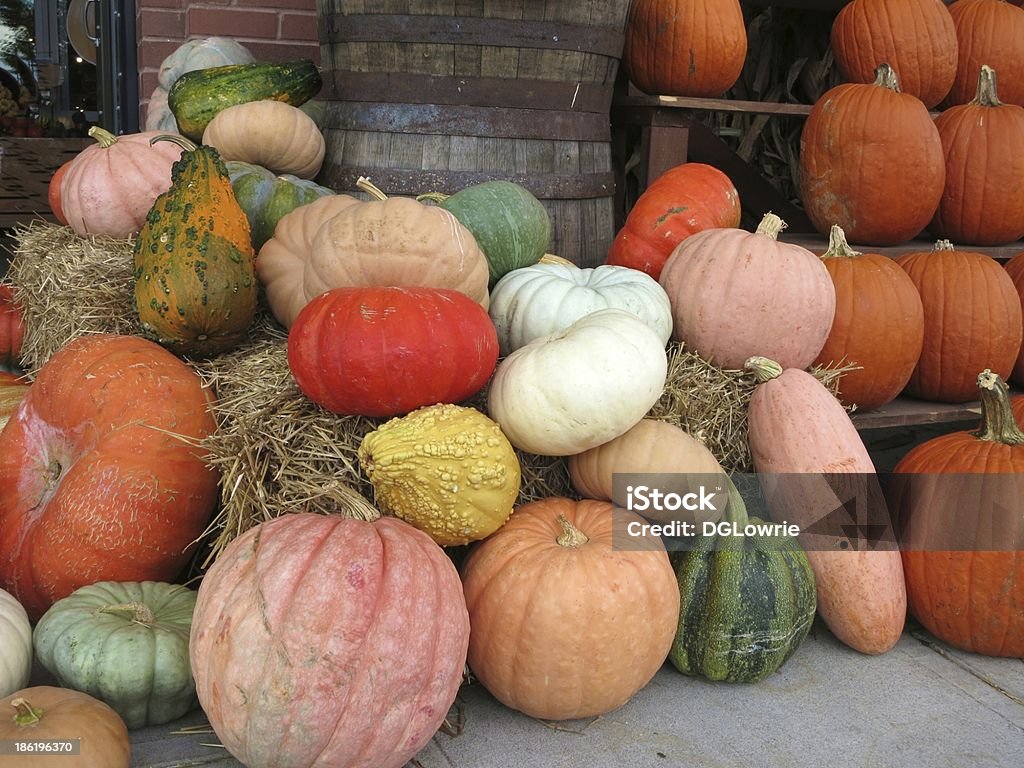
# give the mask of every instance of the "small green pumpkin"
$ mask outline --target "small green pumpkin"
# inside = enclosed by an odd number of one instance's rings
[[[713,535],[697,537],[691,548],[672,554],[681,596],[679,627],[668,658],[680,672],[725,682],[757,682],[776,672],[802,643],[810,630],[816,611],[815,580],[807,556],[797,541],[787,536],[761,535]],[[766,523],[755,517],[748,517],[742,497],[730,479],[728,508],[721,524],[742,532],[748,524],[760,527]]]
[[[420,199],[431,199],[450,212],[472,233],[488,262],[490,273],[490,286],[507,273],[515,269],[537,263],[550,246],[551,226],[549,214],[539,200],[523,186],[506,180],[493,180],[467,187],[450,196],[439,194],[422,195]]]
[[[61,686],[83,692],[103,701],[119,714],[129,729],[172,722],[199,706],[189,659],[189,639],[197,593],[183,586],[159,582],[121,582],[105,581],[82,587],[52,605],[40,619],[33,633],[33,643],[37,659],[57,680]]]
[[[176,354],[191,357],[207,357],[228,351],[242,341],[255,316],[258,294],[255,259],[248,219],[235,197],[227,168],[214,147],[196,146],[179,135],[156,136],[152,141],[167,140],[180,144],[185,150],[172,168],[172,186],[156,199],[134,244],[135,303],[143,333]]]
[[[262,166],[240,161],[227,161],[226,165],[237,201],[245,213],[250,224],[252,244],[256,252],[273,235],[277,222],[286,214],[323,196],[335,194],[332,189],[321,186],[310,180],[302,179],[290,174],[277,175]]]

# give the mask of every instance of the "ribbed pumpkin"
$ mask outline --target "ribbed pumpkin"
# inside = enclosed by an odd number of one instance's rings
[[[47,191],[47,198],[52,212],[57,222],[63,225],[67,225],[67,220],[63,212],[63,207],[61,199],[61,187],[64,175],[71,166],[73,159],[65,162],[53,173],[48,184]]]
[[[610,502],[550,497],[519,506],[506,524],[472,550],[461,571],[471,627],[468,661],[472,672],[499,702],[538,719],[561,720],[595,716],[617,709],[648,683],[666,659],[679,618],[680,591],[661,539],[649,535],[628,544],[625,525],[643,519],[628,512],[614,513]],[[621,537],[622,546],[613,546],[613,537]]]
[[[333,190],[290,174],[278,175],[262,166],[229,159],[225,164],[229,174],[236,200],[246,214],[250,227],[253,247],[257,252],[274,234],[277,223],[283,216],[297,208],[325,196],[334,194]]]
[[[787,367],[806,368],[815,359],[827,338],[835,312],[835,288],[820,258],[797,244],[778,242],[778,234],[785,225],[775,214],[767,214],[754,233],[739,229],[709,229],[689,237],[677,247],[667,261],[659,280],[669,297],[674,317],[673,338],[685,343],[689,349],[722,369],[739,369],[752,354],[771,356]]]
[[[1021,500],[1024,496],[1024,434],[1014,419],[1005,382],[989,370],[978,376],[983,422],[977,431],[960,431],[936,437],[911,449],[895,467],[890,489],[891,505],[901,524],[903,558],[910,612],[936,637],[960,649],[993,656],[1024,657],[1024,517]]]
[[[733,86],[741,74],[747,51],[747,34],[742,10],[738,0],[634,0],[630,6],[625,29],[625,44],[622,61],[626,74],[639,89],[650,94],[684,96],[719,96]]]
[[[970,103],[949,107],[934,119],[943,143],[947,173],[944,191],[929,231],[936,236],[967,245],[995,245],[1011,242],[1024,237],[1024,186],[1019,182],[1024,173],[1024,107],[1001,103],[997,94],[995,69],[982,65],[975,97]]]
[[[146,132],[114,136],[98,126],[88,130],[97,143],[83,150],[71,160],[60,182],[60,207],[67,224],[79,235],[106,235],[118,238],[126,238],[136,234],[143,225],[150,210],[159,195],[167,191],[172,182],[172,167],[181,155],[182,147],[170,142],[150,143],[160,133]]]
[[[6,696],[28,685],[32,669],[33,650],[32,639],[32,628],[25,610],[17,600],[5,590],[0,589],[0,696]]]
[[[701,484],[713,487],[723,484],[724,472],[717,460],[704,444],[674,424],[650,418],[644,418],[625,433],[605,443],[568,458],[568,468],[573,489],[583,497],[598,500],[614,501],[620,507],[626,507],[625,483],[614,484],[615,474],[643,474],[660,475],[658,488],[666,492],[686,493]],[[688,516],[685,510],[681,509],[671,514],[672,520],[691,521],[717,520],[723,510],[704,510]],[[642,513],[651,519],[665,517],[653,511]]]
[[[843,6],[834,20],[830,35],[831,49],[841,76],[847,82],[870,83],[874,80],[876,67],[883,62],[890,64],[897,74],[903,91],[918,98],[929,108],[935,107],[949,92],[956,74],[958,45],[953,19],[943,0],[854,0]]]
[[[484,538],[499,528],[511,514],[520,489],[521,472],[518,458],[497,424],[477,409],[449,404],[438,404],[419,409],[403,417],[391,420],[364,436],[358,450],[360,468],[371,482],[378,507],[386,513],[395,515],[427,533],[441,546],[461,545]]]
[[[1024,331],[1021,302],[1011,277],[995,260],[984,254],[956,249],[947,241],[939,241],[932,251],[903,254],[896,263],[907,272],[918,288],[924,311],[924,338],[921,356],[907,387],[907,393],[924,400],[953,403],[970,401],[977,397],[977,372],[988,368],[1005,378],[1009,377],[1020,352]]]
[[[172,171],[172,186],[155,201],[134,244],[135,289],[135,306],[144,333],[179,355],[206,357],[230,350],[242,341],[255,316],[258,293],[250,228],[246,214],[236,200],[227,169],[214,147],[195,146],[183,138],[168,134],[167,140],[186,149]]]
[[[331,412],[349,415],[393,416],[439,402],[452,403],[464,400],[481,389],[493,373],[499,355],[496,332],[486,311],[466,295],[454,290],[416,287],[370,286],[332,289],[313,299],[299,314],[288,335],[288,364],[302,393]]]
[[[829,248],[822,258],[836,289],[836,313],[829,335],[815,361],[819,365],[856,364],[858,368],[842,375],[838,385],[838,397],[845,404],[864,409],[876,408],[893,400],[906,386],[919,359],[923,343],[924,325],[923,307],[916,285],[892,258],[877,253],[862,253],[850,248],[840,227],[834,226],[830,234]]]
[[[1005,269],[1010,276],[1024,309],[1024,251],[1010,259],[1005,264]],[[1010,379],[1016,383],[1024,383],[1024,343],[1022,347],[1010,375]]]
[[[681,598],[679,625],[669,656],[671,663],[684,674],[701,676],[718,681],[755,683],[773,674],[795,653],[811,629],[816,609],[815,578],[807,557],[796,538],[766,534],[738,535],[702,535],[689,547],[672,554]],[[745,531],[748,525],[763,526],[763,520],[748,516],[743,498],[728,478],[729,502],[723,523],[735,531]]]
[[[1000,74],[1001,98],[1005,103],[1024,106],[1024,9],[1002,0],[958,0],[949,6],[958,39],[958,64],[954,82],[945,102],[947,106],[967,103],[974,97],[981,65],[987,65]]]
[[[815,103],[805,122],[800,141],[799,181],[801,197],[810,220],[820,233],[827,234],[834,223],[842,227],[851,243],[872,245],[895,245],[911,239],[921,232],[932,218],[942,194],[946,175],[941,138],[926,107],[918,98],[900,91],[897,76],[888,64],[879,65],[874,83],[845,83],[828,90]]]
[[[707,229],[739,227],[742,213],[739,195],[730,178],[713,166],[692,162],[675,166],[650,183],[631,208],[623,226],[616,234],[606,258],[606,264],[631,267],[645,272],[657,281],[666,260],[678,244],[694,233]]]
[[[15,300],[13,286],[6,284],[0,284],[0,365],[15,366],[19,365],[24,328],[22,309]]]
[[[380,517],[372,522],[308,513],[283,515],[251,529],[231,542],[207,571],[199,588],[190,641],[191,662],[200,703],[217,736],[231,755],[250,768],[314,768],[400,768],[431,740],[454,702],[464,672],[470,627],[459,576],[449,557],[426,534],[393,517]]]
[[[793,368],[785,370],[772,361],[756,357],[746,363],[758,382],[748,408],[748,437],[753,461],[772,520],[800,525],[800,539],[815,575],[818,613],[839,641],[865,654],[885,653],[897,644],[905,624],[906,596],[899,550],[847,541],[851,536],[843,525],[860,521],[845,518],[834,528],[826,522],[849,497],[838,499],[836,494],[847,490],[860,495],[859,508],[865,510],[869,526],[889,524],[888,510],[872,491],[876,484],[874,463],[845,409],[818,379],[805,371]],[[816,523],[826,528],[820,535],[812,531]]]

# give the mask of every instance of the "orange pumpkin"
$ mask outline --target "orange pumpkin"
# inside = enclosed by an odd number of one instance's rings
[[[947,172],[945,186],[938,208],[928,230],[935,236],[970,245],[994,245],[1012,242],[1024,236],[1024,184],[1019,183],[1024,175],[1024,107],[1000,102],[996,87],[996,70],[982,65],[975,97],[970,103],[949,107],[934,119],[943,144]]]
[[[906,388],[908,394],[924,400],[954,403],[971,401],[977,397],[976,372],[988,368],[1005,378],[1009,377],[1020,352],[1024,330],[1021,301],[1010,275],[992,257],[976,252],[957,250],[947,241],[940,241],[932,251],[907,253],[896,260],[917,286],[924,310],[924,335],[921,356]]]
[[[20,361],[20,354],[24,331],[24,326],[21,307],[14,300],[14,288],[8,284],[0,284],[0,365],[9,366],[17,366]]]
[[[923,344],[924,320],[923,306],[916,285],[891,257],[873,253],[862,253],[850,248],[840,227],[834,226],[830,234],[829,248],[822,258],[836,289],[836,313],[828,338],[814,363],[821,365],[848,363],[860,366],[840,377],[838,397],[846,405],[856,404],[861,409],[876,408],[891,401],[904,389],[917,364]]]
[[[918,98],[929,108],[936,106],[946,95],[952,86],[957,67],[957,37],[952,17],[942,0],[853,0],[842,7],[833,22],[830,39],[832,51],[841,76],[846,82],[869,83],[874,80],[876,67],[883,62],[890,64],[898,75],[903,91]]]
[[[1024,9],[1002,0],[956,0],[949,7],[958,38],[958,59],[956,77],[944,103],[948,106],[967,103],[975,96],[980,67],[985,64],[999,72],[1002,85],[1001,97],[1005,103],[1024,106]]]
[[[946,174],[941,139],[926,106],[916,97],[900,91],[897,75],[888,64],[879,65],[873,84],[845,83],[830,89],[817,100],[807,118],[801,135],[799,171],[800,192],[808,217],[819,232],[826,235],[834,223],[842,227],[852,244],[893,245],[908,241],[921,232],[933,216],[942,194]]]
[[[503,527],[475,547],[464,564],[462,575],[470,622],[469,664],[472,671],[492,695],[507,706],[538,718],[558,720],[595,716],[617,708],[648,683],[667,658],[679,620],[680,596],[676,578],[660,538],[648,536],[626,542],[625,521],[643,522],[641,518],[623,510],[614,523],[612,503],[552,497],[521,505]],[[613,548],[613,532],[624,543]]]
[[[738,0],[633,0],[626,23],[622,63],[627,76],[640,90],[650,94],[682,96],[719,96],[735,84],[743,68],[748,44],[742,9]]]
[[[1024,251],[1005,262],[1005,269],[1010,276],[1024,309]],[[1024,383],[1024,343],[1017,357],[1010,375],[1011,380],[1017,383]]]

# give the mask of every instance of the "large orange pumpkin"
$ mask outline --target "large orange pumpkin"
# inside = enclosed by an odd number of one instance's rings
[[[721,95],[735,84],[743,68],[748,44],[742,9],[738,0],[635,0],[631,3],[625,30],[625,43],[622,61],[625,72],[638,89],[650,94],[709,97]]]
[[[958,61],[955,79],[944,103],[948,106],[967,103],[974,97],[981,65],[988,65],[1000,74],[1001,96],[1005,103],[1024,106],[1024,9],[1002,0],[958,0],[949,6],[958,39]]]
[[[476,546],[464,564],[462,576],[472,630],[469,647],[469,667],[492,695],[505,705],[537,718],[560,720],[600,715],[618,707],[649,682],[666,659],[678,625],[680,596],[676,578],[660,538],[648,536],[630,540],[625,529],[628,521],[642,523],[642,518],[622,510],[616,522],[611,502],[551,497],[520,506],[503,527]]]
[[[1010,276],[1024,309],[1024,251],[1005,262],[1005,269]],[[1014,365],[1009,378],[1016,383],[1024,383],[1024,342]]]
[[[952,17],[942,0],[854,0],[844,5],[836,17],[831,30],[831,48],[841,76],[847,82],[869,83],[874,80],[876,67],[883,62],[890,64],[898,75],[903,91],[918,98],[929,108],[936,106],[946,95],[952,86],[957,67],[957,37]]]
[[[985,254],[954,249],[948,241],[940,241],[932,251],[907,253],[897,258],[897,264],[905,270],[918,288],[924,311],[924,337],[921,356],[906,389],[908,394],[924,400],[955,403],[973,400],[977,395],[977,371],[989,368],[1005,379],[1010,376],[1021,348],[1024,331],[1021,302],[1010,276],[995,260]]]
[[[710,228],[739,227],[742,213],[739,196],[730,178],[716,167],[700,163],[685,163],[668,170],[649,185],[630,210],[624,225],[615,236],[605,263],[639,269],[657,280],[668,257],[678,244],[694,233]]]
[[[860,367],[843,375],[839,382],[838,398],[845,404],[864,409],[876,408],[893,400],[905,387],[917,364],[923,344],[924,322],[923,306],[916,285],[891,257],[875,253],[861,253],[850,248],[840,227],[833,226],[829,247],[822,258],[836,289],[836,312],[829,335],[815,362],[820,365],[850,363]]]
[[[970,245],[994,245],[1012,242],[1024,236],[1024,138],[1024,107],[999,102],[996,86],[996,71],[983,64],[978,81],[976,96],[970,103],[949,107],[934,119],[943,144],[947,172],[944,193],[928,230],[935,236]]]
[[[977,376],[982,406],[982,425],[977,431],[961,431],[936,437],[910,450],[895,467],[890,489],[891,507],[899,521],[909,609],[927,630],[943,641],[967,651],[995,656],[1024,657],[1024,440],[1024,436],[1012,413],[1005,381],[988,370]]]
[[[918,98],[900,91],[897,76],[888,64],[881,64],[873,84],[845,83],[830,89],[816,101],[801,133],[799,175],[801,196],[809,218],[817,230],[826,235],[834,224],[841,226],[852,244],[895,245],[911,239],[925,228],[937,208],[945,181],[945,168],[941,139],[927,108]]]
[[[99,334],[81,337],[67,344],[46,362],[0,436],[0,585],[20,600],[31,618],[38,619],[52,603],[82,586],[100,581],[169,581],[179,576],[217,501],[218,474],[206,466],[197,442],[211,433],[216,426],[210,411],[211,395],[191,368],[159,345],[138,337]]]

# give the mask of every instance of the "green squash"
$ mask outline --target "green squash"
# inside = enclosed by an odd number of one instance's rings
[[[82,587],[52,605],[39,621],[33,633],[33,644],[37,659],[57,680],[60,686],[86,693],[105,702],[119,714],[129,729],[167,723],[178,719],[199,706],[189,660],[189,639],[197,593],[183,586],[159,582],[121,582],[105,581]]]
[[[538,199],[524,187],[516,183],[503,180],[492,180],[467,187],[450,196],[434,194],[423,195],[420,199],[432,199],[455,216],[473,235],[488,261],[490,272],[489,284],[491,288],[505,274],[515,269],[537,263],[550,246],[551,224],[548,212]]]
[[[310,180],[302,179],[290,174],[277,175],[262,166],[238,161],[227,161],[226,165],[237,201],[247,216],[250,225],[252,243],[256,252],[273,235],[277,222],[286,214],[323,196],[336,194],[332,189],[321,186]]]
[[[736,536],[711,535],[698,537],[690,549],[672,553],[681,597],[679,626],[668,659],[682,673],[728,682],[757,682],[774,673],[796,651],[808,634],[816,612],[815,580],[806,554],[795,538],[774,535]],[[729,506],[722,521],[742,531],[747,524],[765,525],[758,517],[748,517],[742,498],[730,479]]]
[[[157,136],[181,144],[186,150],[172,167],[172,186],[155,200],[134,244],[135,304],[143,334],[181,356],[203,358],[229,351],[243,341],[256,313],[259,286],[255,272],[255,257],[248,218],[236,199],[226,165],[215,148],[206,146],[197,147],[179,135]]]
[[[322,78],[313,61],[306,58],[283,62],[261,62],[227,65],[196,70],[182,74],[168,90],[168,104],[182,134],[196,142],[201,140],[206,127],[216,114],[230,106],[261,100],[276,100],[298,107],[318,94],[322,86]]]

